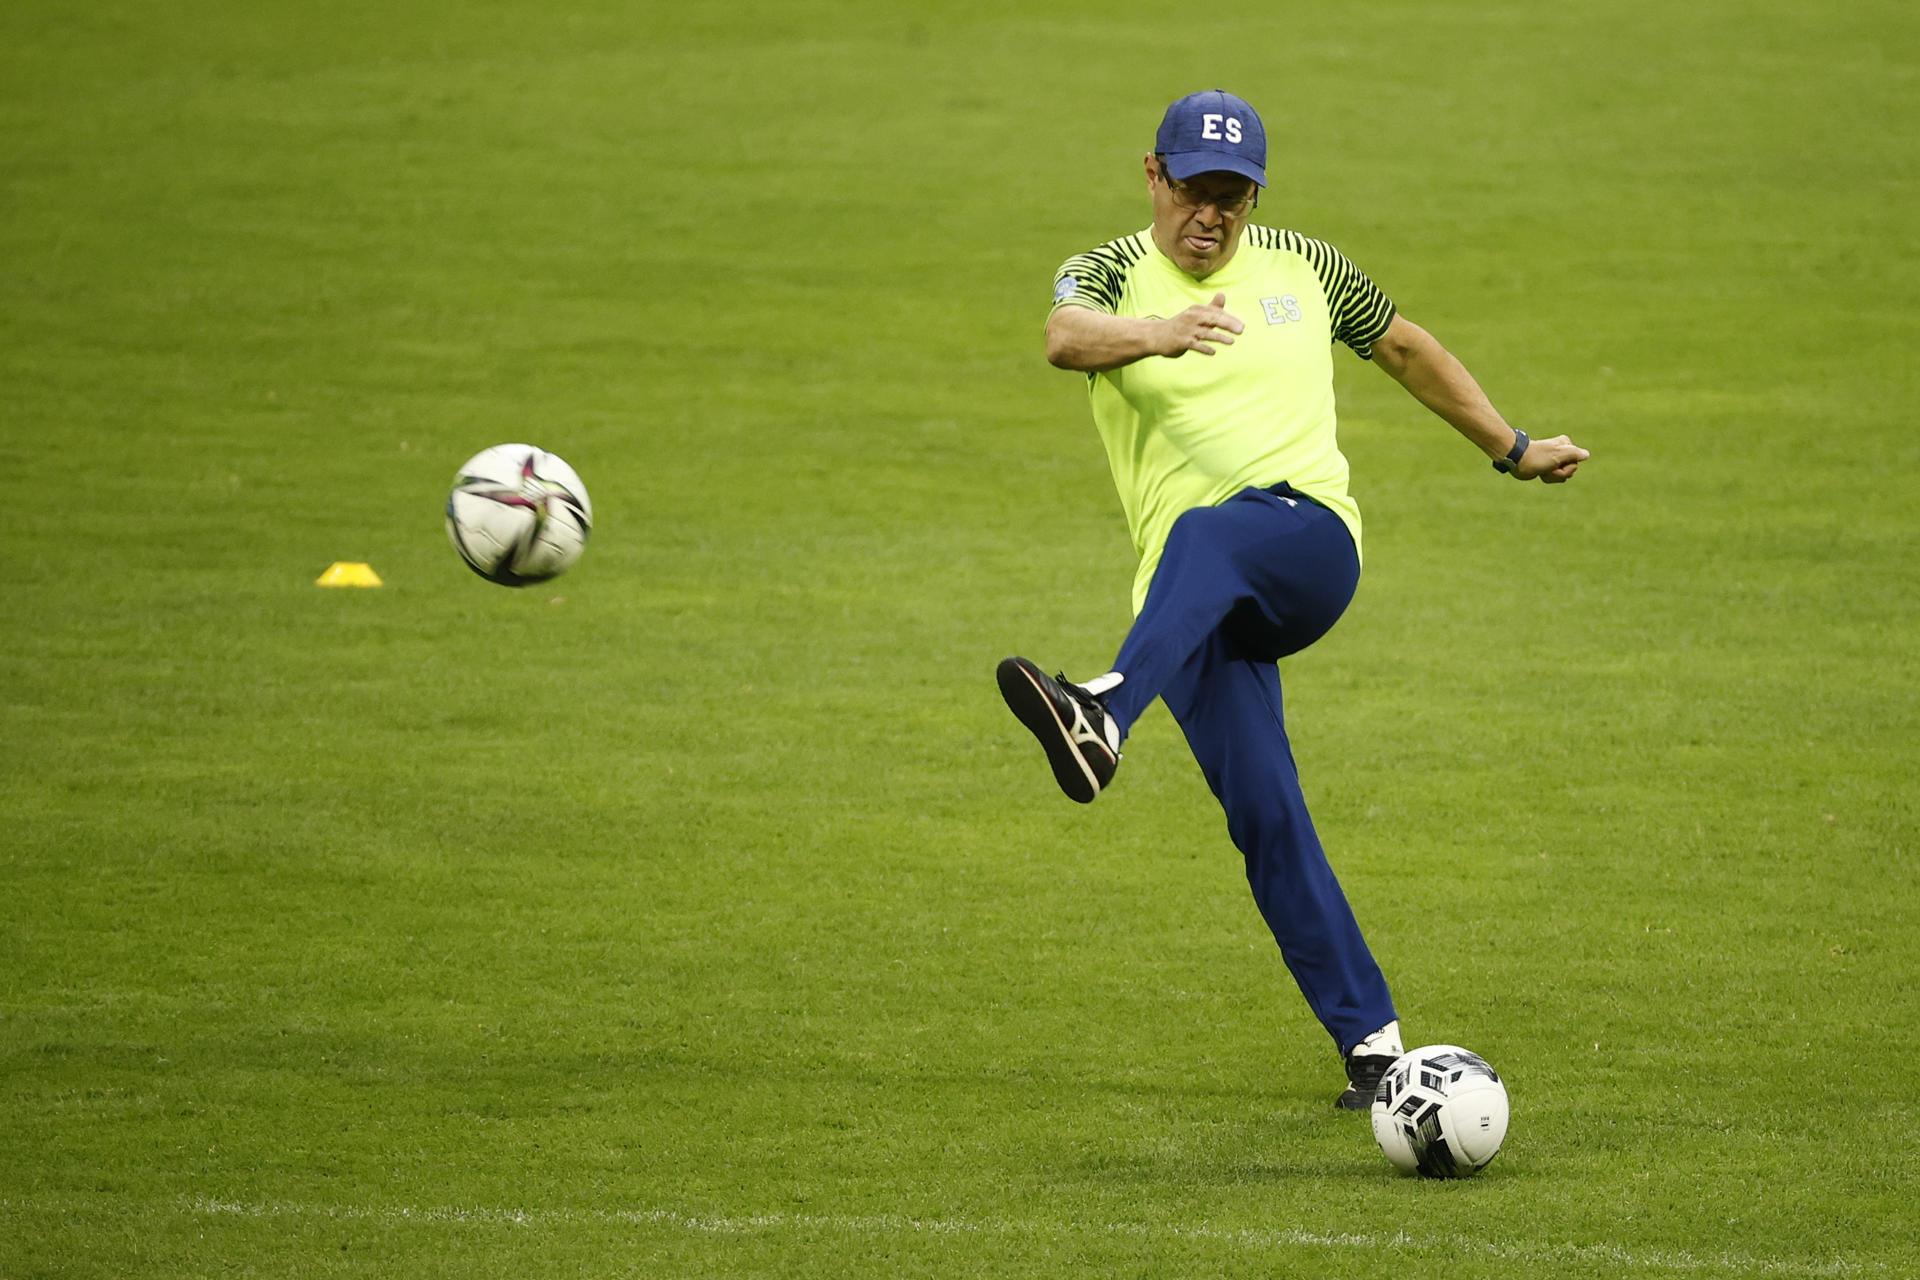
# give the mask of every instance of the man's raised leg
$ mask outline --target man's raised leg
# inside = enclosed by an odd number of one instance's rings
[[[1351,599],[1360,571],[1350,532],[1336,514],[1303,498],[1250,488],[1214,507],[1192,509],[1175,521],[1141,611],[1114,661],[1114,670],[1124,678],[1104,699],[1124,735],[1174,676],[1232,614],[1251,612],[1275,638],[1275,656],[1305,648],[1333,625]]]

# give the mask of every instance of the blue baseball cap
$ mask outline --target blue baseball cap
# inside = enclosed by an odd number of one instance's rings
[[[1260,117],[1244,99],[1217,88],[1188,95],[1170,104],[1156,134],[1155,153],[1164,157],[1167,176],[1180,181],[1204,172],[1223,171],[1242,175],[1265,187],[1266,135]]]

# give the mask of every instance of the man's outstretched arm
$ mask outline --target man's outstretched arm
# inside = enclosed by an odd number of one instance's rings
[[[1372,346],[1372,359],[1419,401],[1478,446],[1491,459],[1503,458],[1517,442],[1517,435],[1498,412],[1464,365],[1420,326],[1397,314],[1384,334]],[[1563,435],[1550,439],[1532,440],[1514,471],[1520,479],[1540,478],[1547,483],[1565,482],[1591,454]]]
[[[1169,319],[1120,317],[1077,305],[1061,306],[1050,315],[1046,328],[1047,359],[1055,367],[1084,372],[1103,372],[1155,355],[1178,357],[1190,350],[1213,356],[1216,344],[1232,345],[1233,335],[1244,331],[1244,324],[1225,310],[1225,294],[1219,293],[1209,305],[1196,305]]]

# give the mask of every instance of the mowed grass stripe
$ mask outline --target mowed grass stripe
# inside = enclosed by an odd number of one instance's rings
[[[1238,1246],[1253,1252],[1307,1248],[1417,1256],[1478,1257],[1541,1264],[1599,1264],[1636,1271],[1823,1276],[1844,1276],[1885,1273],[1886,1267],[1844,1260],[1793,1262],[1734,1254],[1700,1255],[1674,1250],[1633,1248],[1610,1243],[1556,1244],[1455,1235],[1421,1236],[1409,1233],[1328,1233],[1282,1228],[1238,1228],[1170,1223],[1057,1221],[1037,1218],[921,1218],[902,1215],[845,1215],[772,1212],[723,1215],[690,1213],[671,1209],[605,1209],[462,1206],[374,1206],[244,1203],[199,1198],[182,1207],[185,1213],[212,1218],[319,1218],[337,1221],[502,1226],[636,1225],[726,1235],[773,1232],[885,1235],[990,1235],[1032,1237],[1112,1236],[1151,1241],[1201,1240]]]

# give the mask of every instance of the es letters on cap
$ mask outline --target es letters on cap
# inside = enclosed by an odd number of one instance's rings
[[[1239,118],[1216,113],[1205,113],[1202,117],[1202,138],[1208,140],[1224,140],[1237,145],[1243,140],[1243,130]]]

